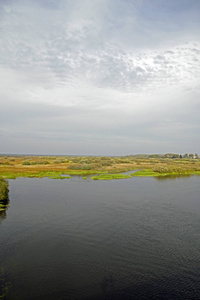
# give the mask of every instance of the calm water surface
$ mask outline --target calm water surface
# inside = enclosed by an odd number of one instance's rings
[[[9,288],[5,299],[49,299],[98,299],[192,299],[200,299],[200,177],[194,177],[188,178],[164,179],[146,178],[135,178],[123,180],[103,181],[94,181],[77,177],[65,180],[39,179],[27,179],[23,178],[9,181],[10,187],[10,206],[6,212],[6,216],[1,215],[0,224],[0,290],[5,286]]]

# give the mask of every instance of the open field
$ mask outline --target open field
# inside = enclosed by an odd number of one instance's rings
[[[126,176],[115,176],[117,174],[133,170],[139,170],[128,176],[158,176],[181,175],[179,174],[188,175],[200,175],[200,158],[172,158],[160,157],[154,158],[146,156],[146,157],[139,156],[109,157],[101,156],[97,157],[91,156],[18,156],[0,156],[0,177],[10,179],[14,179],[17,177],[39,177],[37,178],[49,177],[55,179],[67,179],[74,175],[86,176],[89,175],[100,175],[102,176],[91,177],[96,180],[101,179],[107,180],[114,179],[120,179],[128,177]]]

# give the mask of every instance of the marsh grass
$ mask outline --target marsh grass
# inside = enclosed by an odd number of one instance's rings
[[[147,169],[143,170],[140,170],[135,172],[131,174],[132,178],[134,176],[159,176],[160,174],[155,172],[151,169]]]
[[[166,176],[172,174],[189,174],[200,175],[200,159],[172,159],[164,157],[159,157],[153,158],[147,155],[143,157],[140,156],[136,157],[132,156],[120,157],[109,157],[99,156],[100,157],[69,156],[58,157],[52,156],[16,156],[0,157],[0,176],[9,179],[14,179],[18,177],[40,178],[47,177],[55,179],[69,179],[67,178],[74,175],[85,177],[89,175],[103,175],[110,174],[107,178],[101,180],[110,180],[111,178],[116,179],[113,175],[140,169],[131,176]],[[118,176],[119,180],[125,178]]]
[[[172,176],[177,177],[181,175],[184,176],[196,175],[200,175],[200,171],[189,170],[173,169],[174,168],[166,170],[165,170],[158,172],[151,169],[148,169],[140,170],[130,175],[132,176],[136,176],[151,177],[159,177]]]
[[[72,177],[68,176],[61,176],[57,175],[59,176],[53,176],[49,178],[54,179],[59,179],[64,180],[65,179],[69,179]]]
[[[102,175],[98,175],[91,177],[91,179],[96,180],[108,180],[119,179],[123,179],[132,178],[132,176],[131,175],[117,174],[100,174]]]
[[[2,213],[6,210],[9,205],[9,195],[8,197],[9,190],[8,183],[5,179],[1,178],[0,179],[0,213]]]
[[[8,183],[5,179],[1,178],[0,179],[0,204],[3,204],[1,203],[8,200],[9,187],[8,189]]]

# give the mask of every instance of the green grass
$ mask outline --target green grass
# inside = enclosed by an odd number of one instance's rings
[[[8,182],[5,179],[1,178],[0,179],[0,212],[5,210],[8,206],[9,199],[8,196],[9,190],[8,186]]]
[[[120,179],[124,179],[131,178],[133,177],[129,175],[119,174],[102,174],[98,175],[91,177],[91,179],[96,180],[107,180]]]
[[[188,170],[189,171],[181,170],[168,170],[168,172],[164,172],[164,169],[163,172],[158,172],[154,171],[151,169],[144,169],[146,170],[141,170],[131,174],[131,176],[151,177],[155,177],[174,176],[186,175],[184,176],[195,175],[200,175],[200,171]]]
[[[171,174],[191,174],[200,175],[200,159],[181,159],[177,158],[173,159],[167,157],[156,155],[156,158],[151,158],[151,156],[145,155],[134,157],[136,156],[116,157],[105,157],[101,156],[97,157],[88,156],[90,157],[79,156],[81,157],[71,156],[56,157],[46,156],[20,156],[4,157],[0,155],[0,176],[9,179],[14,179],[19,177],[40,178],[46,177],[58,179],[65,179],[73,175],[85,177],[89,175],[93,176],[96,175],[111,174],[108,176],[100,179],[104,180],[119,179],[123,179],[122,173],[129,171],[140,170],[131,176],[167,176]],[[117,177],[113,178],[113,174],[117,174]],[[99,180],[96,177],[95,180]]]
[[[53,176],[49,178],[54,179],[61,179],[61,180],[65,179],[69,179],[72,177],[68,176],[61,176],[57,175],[59,176]]]
[[[1,178],[0,179],[0,201],[7,201],[8,199],[8,191],[9,193],[8,183],[5,179]]]
[[[157,172],[155,172],[151,169],[147,169],[143,170],[140,170],[136,172],[131,174],[132,178],[134,176],[142,176],[147,177],[145,176],[149,177],[148,176],[150,177],[155,176],[160,176],[161,174]]]
[[[10,204],[3,205],[5,204],[0,203],[0,212],[3,211],[7,210],[6,209],[9,205]]]
[[[99,174],[103,173],[102,171],[90,170],[75,170],[57,171],[36,171],[32,170],[34,171],[13,172],[1,172],[1,176],[4,178],[9,179],[15,179],[19,177],[38,178],[42,178],[46,177],[58,179],[66,179],[71,177],[69,176],[61,176],[63,178],[60,178],[60,174],[61,175],[65,175],[66,173],[69,175],[84,176],[88,175]]]
[[[164,169],[159,169],[159,172],[155,171],[152,169],[146,169],[137,171],[129,175],[126,175],[118,173],[114,173],[110,174],[97,171],[93,170],[88,171],[78,170],[74,171],[76,170],[70,171],[72,170],[62,171],[43,171],[31,173],[29,172],[17,172],[13,173],[9,172],[2,172],[1,175],[6,179],[15,179],[20,177],[35,178],[42,178],[46,177],[54,179],[68,179],[72,177],[68,176],[68,175],[75,176],[83,176],[83,179],[87,179],[87,175],[94,175],[96,176],[90,177],[94,180],[105,180],[120,179],[124,179],[138,176],[141,177],[153,177],[175,175],[183,174],[200,175],[200,171],[188,170],[183,169],[178,170],[174,169],[170,169],[162,168]],[[66,173],[69,174],[65,176]]]

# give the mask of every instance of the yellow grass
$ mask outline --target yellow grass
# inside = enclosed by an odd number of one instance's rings
[[[0,156],[0,176],[5,178],[28,177],[45,177],[60,178],[60,175],[80,175],[85,176],[91,174],[120,173],[132,170],[142,170],[135,175],[140,176],[145,176],[144,170],[149,170],[148,174],[153,174],[150,176],[157,176],[165,174],[200,174],[200,159],[177,159],[155,158],[156,159],[148,158],[140,158],[132,156],[126,157],[105,157],[101,156],[97,157],[71,156],[45,156]]]

